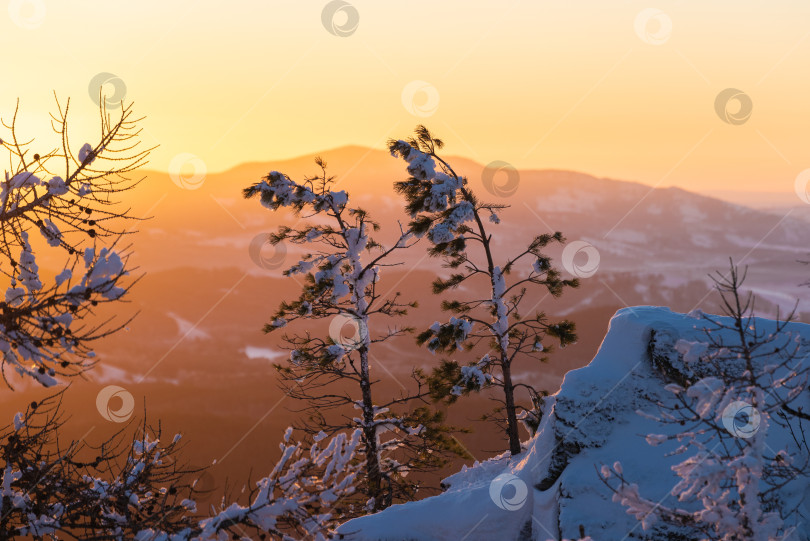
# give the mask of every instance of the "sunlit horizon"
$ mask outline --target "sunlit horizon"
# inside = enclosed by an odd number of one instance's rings
[[[422,122],[445,140],[448,153],[486,164],[499,159],[521,169],[561,169],[664,187],[675,186],[699,192],[728,190],[793,193],[796,176],[810,166],[810,152],[803,140],[810,112],[803,104],[810,87],[804,73],[810,51],[807,28],[810,6],[797,2],[650,5],[633,1],[609,7],[593,1],[572,6],[511,3],[496,8],[484,2],[410,3],[408,8],[356,1],[357,25],[330,34],[323,20],[323,3],[234,3],[226,9],[211,1],[166,5],[152,1],[136,5],[89,2],[77,6],[47,2],[11,2],[1,41],[16,53],[6,58],[8,76],[0,86],[0,113],[8,120],[18,97],[26,131],[40,137],[57,98],[71,98],[72,120],[78,133],[95,134],[97,110],[88,90],[97,74],[110,74],[124,83],[123,99],[134,102],[137,112],[147,117],[142,125],[144,146],[157,145],[147,169],[165,172],[179,153],[198,156],[211,174],[248,162],[278,161],[354,144],[382,150],[386,139],[405,135]],[[721,120],[714,104],[718,95],[731,87],[751,98],[752,113],[738,125]],[[337,12],[333,23],[343,29],[346,13]],[[740,105],[732,99],[727,110],[732,116]],[[115,80],[104,89],[115,95]],[[61,29],[71,28],[67,39]]]

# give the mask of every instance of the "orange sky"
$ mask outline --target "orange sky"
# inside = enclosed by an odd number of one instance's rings
[[[810,3],[797,1],[622,2],[472,2],[379,2],[357,0],[342,6],[321,1],[281,2],[190,0],[185,2],[12,0],[1,17],[4,75],[0,80],[0,110],[6,119],[19,96],[27,135],[45,132],[53,94],[73,99],[75,129],[89,137],[97,131],[95,107],[87,89],[96,74],[107,72],[119,78],[139,112],[146,115],[144,141],[159,146],[149,167],[166,171],[176,154],[198,155],[209,171],[220,171],[242,162],[289,157],[347,144],[381,147],[386,138],[407,136],[417,123],[424,123],[446,140],[449,153],[469,156],[484,164],[499,159],[521,168],[562,168],[663,186],[674,185],[693,190],[753,190],[793,192],[795,177],[810,166],[807,135],[810,124]],[[737,88],[751,99],[751,117],[737,125],[722,121],[715,109],[715,97],[726,88]],[[724,111],[733,118],[740,104],[732,99]],[[326,6],[333,7],[334,18],[326,17],[331,34],[322,20]]]

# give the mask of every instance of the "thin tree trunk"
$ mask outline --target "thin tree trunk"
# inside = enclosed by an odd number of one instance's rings
[[[520,455],[521,451],[521,446],[514,399],[514,388],[511,378],[511,367],[509,361],[502,360],[502,369],[505,399],[505,406],[507,417],[507,433],[509,440],[510,452],[512,456]]]
[[[381,509],[383,504],[382,491],[382,474],[379,459],[379,452],[377,444],[377,431],[374,425],[374,405],[372,400],[367,348],[363,346],[359,351],[361,359],[361,379],[360,383],[362,394],[364,427],[363,432],[367,443],[366,456],[366,470],[369,495],[374,498],[373,512]]]

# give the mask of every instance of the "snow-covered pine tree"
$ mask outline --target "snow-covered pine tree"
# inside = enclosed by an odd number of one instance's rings
[[[413,244],[411,232],[400,229],[398,237],[390,247],[385,247],[369,235],[380,228],[363,209],[351,206],[347,192],[331,190],[335,179],[327,174],[326,163],[318,157],[319,174],[297,183],[281,172],[271,172],[263,180],[243,191],[246,198],[259,196],[262,204],[271,210],[290,208],[297,216],[318,217],[318,223],[284,226],[269,237],[272,244],[286,242],[306,246],[310,252],[284,272],[285,276],[304,275],[304,287],[296,300],[283,302],[265,329],[267,333],[286,328],[298,320],[308,321],[303,334],[284,334],[284,340],[291,351],[288,363],[276,366],[289,395],[303,403],[308,416],[302,427],[312,433],[323,431],[330,435],[360,428],[362,437],[357,453],[363,465],[357,492],[364,498],[354,510],[346,510],[346,517],[385,508],[394,502],[414,499],[419,483],[409,473],[435,470],[444,465],[448,454],[465,454],[443,421],[443,414],[427,407],[429,393],[422,370],[412,370],[415,388],[390,398],[373,392],[380,377],[372,373],[371,362],[382,343],[411,332],[410,328],[396,325],[395,319],[404,315],[416,303],[403,301],[399,292],[385,297],[380,288],[380,268],[397,265],[392,256]],[[313,332],[313,321],[331,321],[329,335]],[[343,338],[340,331],[346,323],[356,329],[353,338]],[[359,418],[352,415],[352,410],[359,411]]]
[[[3,377],[7,384],[6,368],[25,378],[31,378],[46,386],[54,385],[59,377],[76,375],[93,364],[92,342],[122,328],[93,322],[94,309],[100,304],[118,302],[126,292],[127,258],[117,245],[126,231],[124,223],[134,219],[116,198],[139,183],[128,175],[145,162],[150,150],[139,148],[137,120],[130,105],[123,107],[118,120],[111,120],[102,104],[100,111],[101,127],[99,140],[82,145],[77,152],[71,147],[68,126],[69,100],[63,107],[57,99],[57,113],[53,115],[53,128],[60,140],[59,146],[48,152],[35,152],[36,141],[21,141],[16,130],[17,108],[11,123],[2,123],[7,132],[0,135],[0,144],[7,153],[10,166],[0,184],[0,272],[6,279],[4,299],[0,300],[0,349]],[[64,252],[64,269],[54,277],[42,278],[36,260],[36,247],[45,245]],[[31,237],[36,231],[43,239]]]
[[[680,369],[667,371],[667,377],[678,377],[679,381],[666,385],[675,401],[658,403],[658,421],[680,427],[672,434],[649,434],[646,441],[652,446],[672,441],[680,444],[674,454],[684,454],[687,458],[671,467],[680,480],[669,493],[679,501],[677,508],[645,498],[641,487],[627,478],[620,463],[601,466],[600,478],[614,493],[614,498],[641,522],[644,530],[656,530],[650,538],[659,538],[664,533],[686,539],[737,541],[773,541],[787,539],[810,522],[800,509],[785,508],[779,494],[806,490],[810,476],[810,450],[807,439],[810,418],[801,404],[807,405],[810,346],[788,328],[794,313],[781,320],[778,314],[774,323],[758,320],[754,315],[754,296],[740,291],[746,276],[732,263],[728,274],[713,276],[726,315],[732,322],[701,313],[709,323],[704,340],[692,342],[681,339],[674,344]],[[766,443],[766,436],[773,423],[786,427],[793,439],[774,449],[774,442]]]
[[[546,360],[545,354],[550,350],[547,337],[557,338],[561,347],[576,341],[575,325],[567,320],[551,323],[541,311],[523,315],[518,311],[532,289],[542,289],[557,297],[568,287],[578,287],[578,280],[564,280],[542,250],[550,244],[565,242],[561,233],[536,235],[521,252],[498,265],[493,252],[493,240],[486,224],[497,225],[500,221],[499,213],[508,206],[481,202],[464,178],[436,153],[444,145],[423,126],[418,126],[412,139],[388,141],[391,155],[405,159],[410,179],[395,183],[395,188],[406,199],[406,209],[411,218],[410,227],[416,237],[426,236],[430,243],[429,255],[443,258],[447,267],[454,271],[448,279],[437,278],[433,284],[433,293],[440,294],[464,284],[470,293],[467,299],[443,300],[442,309],[455,315],[446,323],[436,323],[418,336],[418,341],[432,351],[449,352],[487,343],[491,351],[475,362],[462,366],[454,360],[444,362],[431,374],[432,397],[452,402],[460,395],[488,386],[500,387],[503,395],[501,410],[505,416],[505,430],[511,455],[521,453],[518,420],[522,413],[531,416],[533,411],[517,403],[516,392],[520,387],[528,392],[535,408],[542,394],[529,384],[513,380],[513,363],[519,360]],[[508,281],[513,269],[519,277]]]

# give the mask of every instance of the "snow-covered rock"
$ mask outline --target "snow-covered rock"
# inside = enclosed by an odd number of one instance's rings
[[[673,386],[700,376],[689,345],[699,343],[710,323],[697,316],[674,313],[667,308],[645,307],[622,308],[612,319],[607,334],[594,359],[586,367],[567,373],[558,393],[544,399],[542,420],[535,436],[525,444],[525,451],[513,459],[506,454],[468,468],[444,480],[447,488],[442,494],[419,501],[393,506],[382,512],[349,521],[338,529],[341,538],[357,541],[407,540],[475,540],[539,541],[582,538],[583,534],[599,540],[650,539],[686,539],[660,527],[646,530],[620,503],[613,502],[611,490],[600,480],[600,467],[621,462],[624,476],[639,484],[645,497],[665,505],[683,507],[689,503],[677,502],[670,492],[679,480],[671,466],[684,460],[685,454],[673,454],[678,442],[654,440],[655,447],[646,441],[649,434],[675,434],[683,427],[659,422],[657,402],[672,403]],[[788,539],[807,540],[810,529],[810,491],[805,480],[785,486],[780,496],[786,508],[798,508]],[[783,448],[790,437],[785,428],[774,424],[767,431],[767,444],[775,449]],[[792,322],[786,329],[798,337],[796,342],[810,353],[810,325]],[[772,321],[756,319],[758,329],[767,331],[776,324]],[[796,404],[810,411],[810,400],[804,395]],[[731,325],[730,318],[715,318]]]

